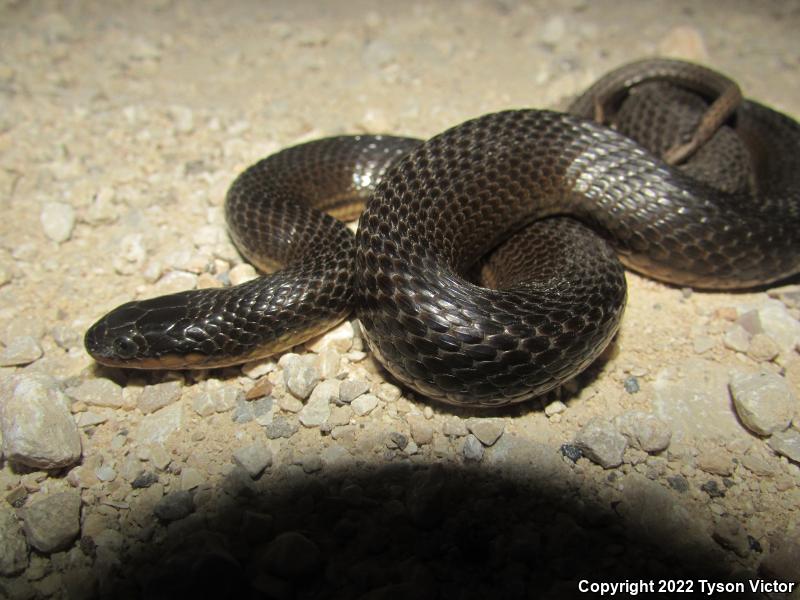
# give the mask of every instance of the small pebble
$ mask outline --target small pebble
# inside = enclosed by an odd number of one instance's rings
[[[728,348],[735,351],[745,353],[749,347],[751,336],[741,325],[735,324],[728,329],[723,338],[724,345]]]
[[[308,366],[302,361],[298,361],[285,369],[285,378],[287,389],[297,398],[303,400],[309,397],[314,388],[320,380],[320,374],[319,369],[315,366]]]
[[[184,518],[194,511],[194,504],[192,496],[190,492],[185,490],[181,490],[166,494],[157,502],[154,508],[154,512],[157,517],[163,521],[176,521]]]
[[[299,411],[298,416],[299,421],[306,427],[317,427],[326,422],[331,413],[331,405],[339,396],[339,390],[340,382],[337,380],[328,380],[319,383],[314,389],[304,407]]]
[[[378,405],[378,398],[372,394],[363,394],[351,402],[351,407],[354,413],[358,416],[364,416],[372,412]]]
[[[252,400],[268,396],[273,391],[273,385],[267,377],[261,377],[245,394],[245,400]]]
[[[113,408],[117,409],[130,407],[123,397],[122,387],[110,379],[98,378],[83,381],[79,386],[67,389],[66,394],[75,400],[82,402],[90,406],[96,406]]]
[[[154,484],[158,482],[158,475],[151,471],[144,471],[131,482],[131,487],[135,489],[147,488]]]
[[[558,400],[556,400],[547,404],[544,409],[544,412],[547,417],[551,417],[555,415],[563,413],[567,408],[566,404]]]
[[[43,355],[43,351],[37,340],[30,336],[18,336],[10,340],[7,344],[0,352],[0,367],[23,365],[29,364],[37,360]]]
[[[466,460],[476,462],[482,460],[485,451],[483,445],[475,435],[469,434],[464,438],[462,453],[465,459]]]
[[[352,380],[348,379],[341,382],[339,390],[339,401],[343,403],[349,403],[362,394],[366,393],[370,388],[369,383],[359,379]]]
[[[629,443],[634,447],[649,453],[656,453],[661,452],[669,446],[672,434],[669,424],[654,415],[638,411],[629,411],[615,419],[615,424],[620,432],[627,438]]]
[[[463,437],[469,434],[466,424],[462,419],[456,418],[448,418],[443,425],[443,434],[449,437]]]
[[[433,433],[434,431],[432,426],[423,416],[408,416],[407,420],[409,424],[412,437],[415,442],[419,445],[423,445],[430,444],[433,438]]]
[[[97,477],[100,481],[106,482],[110,482],[116,479],[117,474],[113,467],[104,463],[102,466],[96,469],[95,473]]]
[[[770,372],[746,373],[739,372],[732,375],[729,382],[729,387],[736,411],[743,424],[750,430],[759,435],[765,436],[784,430],[789,427],[798,405],[797,398],[787,381],[782,377]]]
[[[746,351],[747,355],[757,362],[769,362],[776,358],[780,353],[780,349],[776,343],[767,335],[763,333],[757,333],[751,338],[750,343]]]
[[[700,488],[703,491],[711,498],[720,498],[725,497],[726,493],[724,489],[721,488],[716,480],[709,480],[701,485]]]
[[[138,402],[138,408],[145,414],[150,414],[175,402],[181,398],[183,382],[177,381],[168,381],[145,387],[140,396]]]
[[[163,443],[173,433],[180,430],[183,426],[184,422],[183,412],[181,403],[177,402],[173,403],[150,414],[146,414],[139,423],[135,430],[135,436],[138,441],[145,444],[154,443]]]
[[[204,482],[205,478],[203,474],[197,469],[189,467],[181,469],[180,482],[180,490],[191,490],[196,488]]]
[[[281,416],[276,416],[272,422],[264,427],[265,432],[267,439],[290,438],[299,430],[299,424],[291,422],[285,417]]]
[[[390,383],[384,382],[379,385],[376,394],[378,398],[386,402],[395,402],[401,397],[402,391],[395,385]]]
[[[771,436],[768,441],[768,445],[776,452],[797,463],[800,463],[800,431],[793,429],[789,429],[785,431],[776,433]]]
[[[341,354],[347,353],[353,345],[354,333],[353,324],[349,321],[343,321],[340,325],[318,337],[305,343],[306,348],[311,351],[317,353],[321,353],[325,348],[329,346]]]
[[[749,310],[740,315],[736,320],[736,323],[740,326],[751,336],[763,333],[764,330],[760,318],[758,310]]]
[[[563,456],[573,462],[573,463],[583,456],[583,452],[580,447],[573,444],[567,444],[565,443],[560,446],[559,450],[562,455]]]
[[[231,285],[235,286],[252,280],[258,277],[258,274],[252,265],[246,263],[242,263],[232,268],[228,273],[230,279]]]
[[[575,445],[581,448],[586,457],[605,468],[612,468],[622,464],[625,450],[627,446],[627,438],[621,433],[609,422],[597,418],[592,420],[578,432],[575,441]]]
[[[339,373],[341,362],[341,354],[334,348],[328,345],[319,355],[319,365],[320,375],[322,379],[334,379]]]
[[[80,531],[80,520],[81,500],[79,492],[68,491],[51,494],[34,502],[24,509],[23,517],[25,533],[29,544],[40,552],[47,554],[67,549],[77,537]]]
[[[709,450],[701,451],[696,458],[696,463],[698,468],[710,474],[722,476],[728,476],[732,474],[734,465],[729,455],[724,451],[720,449]]]
[[[21,373],[0,380],[0,398],[4,402],[0,414],[0,428],[3,452],[6,459],[25,466],[42,469],[54,469],[72,465],[80,459],[82,450],[79,429],[68,407],[69,403],[55,379],[43,374]]]
[[[64,203],[56,202],[49,202],[44,205],[40,214],[40,221],[45,235],[51,240],[57,243],[61,243],[70,239],[75,225],[75,211],[72,206]]]
[[[155,288],[158,294],[168,294],[197,288],[198,277],[196,274],[180,270],[174,270],[166,273],[156,281]]]
[[[640,388],[638,380],[635,376],[630,376],[625,379],[624,384],[624,388],[627,393],[632,394],[639,392]]]
[[[471,419],[466,422],[467,429],[485,446],[492,446],[503,434],[505,425],[504,421],[500,419]]]

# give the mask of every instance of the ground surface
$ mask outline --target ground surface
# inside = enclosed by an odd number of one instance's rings
[[[678,290],[629,273],[629,302],[619,336],[600,362],[556,397],[499,413],[475,413],[431,404],[394,386],[363,348],[356,325],[306,356],[210,373],[131,373],[96,367],[83,349],[81,335],[94,320],[122,301],[197,286],[220,285],[249,275],[224,232],[222,205],[226,188],[241,169],[272,151],[307,139],[348,132],[383,132],[427,137],[470,117],[509,107],[558,107],[609,69],[632,59],[661,54],[694,59],[734,77],[748,96],[800,118],[799,9],[792,2],[727,2],[723,19],[717,2],[384,2],[2,2],[0,8],[0,338],[4,453],[0,481],[0,597],[91,597],[120,592],[165,597],[247,587],[266,597],[525,597],[537,589],[555,598],[573,595],[581,578],[600,583],[689,575],[697,591],[701,581],[800,580],[800,470],[798,466],[800,367],[797,286],[739,295]],[[730,389],[762,372],[749,401],[756,416],[743,417],[745,389],[735,409]]]

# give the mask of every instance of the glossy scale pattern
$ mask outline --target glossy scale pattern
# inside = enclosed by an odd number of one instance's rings
[[[86,348],[101,363],[138,368],[221,366],[283,351],[338,321],[355,307],[371,350],[396,378],[427,397],[459,405],[497,406],[537,396],[573,377],[600,354],[618,329],[626,297],[624,273],[613,251],[630,267],[671,283],[712,288],[739,288],[772,282],[800,271],[800,125],[787,117],[749,100],[731,108],[730,80],[696,65],[656,59],[611,72],[573,105],[574,115],[538,110],[503,111],[470,120],[426,141],[375,136],[329,138],[285,150],[250,167],[233,183],[225,206],[232,237],[244,255],[263,269],[282,263],[285,269],[232,289],[191,291],[122,305],[87,331]],[[347,214],[352,203],[368,199],[355,241],[342,224],[323,213]],[[677,165],[667,164],[652,152],[675,155]],[[600,115],[611,128],[586,119]],[[655,147],[649,151],[630,137]]]

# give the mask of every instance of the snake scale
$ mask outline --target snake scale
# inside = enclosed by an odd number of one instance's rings
[[[736,84],[701,65],[655,58],[624,66],[601,78],[564,113],[542,110],[509,110],[474,118],[425,141],[402,137],[362,135],[328,138],[285,149],[251,166],[234,181],[226,198],[226,216],[233,241],[246,258],[263,270],[282,269],[235,287],[189,291],[126,303],[104,316],[86,332],[85,347],[99,363],[130,368],[206,368],[236,364],[281,352],[332,327],[356,309],[368,346],[394,378],[427,397],[457,405],[496,406],[527,400],[562,384],[593,362],[617,332],[627,296],[623,265],[668,283],[705,288],[741,288],[775,282],[800,270],[800,127],[795,121],[758,103],[742,99]],[[336,217],[355,218],[354,205],[366,203],[355,237]]]

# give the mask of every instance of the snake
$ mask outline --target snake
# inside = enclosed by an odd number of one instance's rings
[[[652,58],[625,65],[603,76],[563,112],[529,108],[505,110],[472,118],[427,140],[387,135],[356,135],[325,138],[286,148],[250,166],[233,181],[224,204],[230,237],[243,256],[265,274],[231,287],[191,290],[123,304],[99,319],[85,334],[86,351],[101,365],[138,369],[205,369],[240,364],[284,352],[330,329],[355,311],[366,345],[390,375],[411,391],[433,400],[461,406],[496,407],[539,397],[582,372],[599,357],[618,331],[627,299],[625,267],[668,284],[704,289],[742,289],[773,284],[800,271],[800,125],[790,117],[742,96],[737,83],[705,66],[679,60]],[[355,235],[343,223],[360,214]]]

